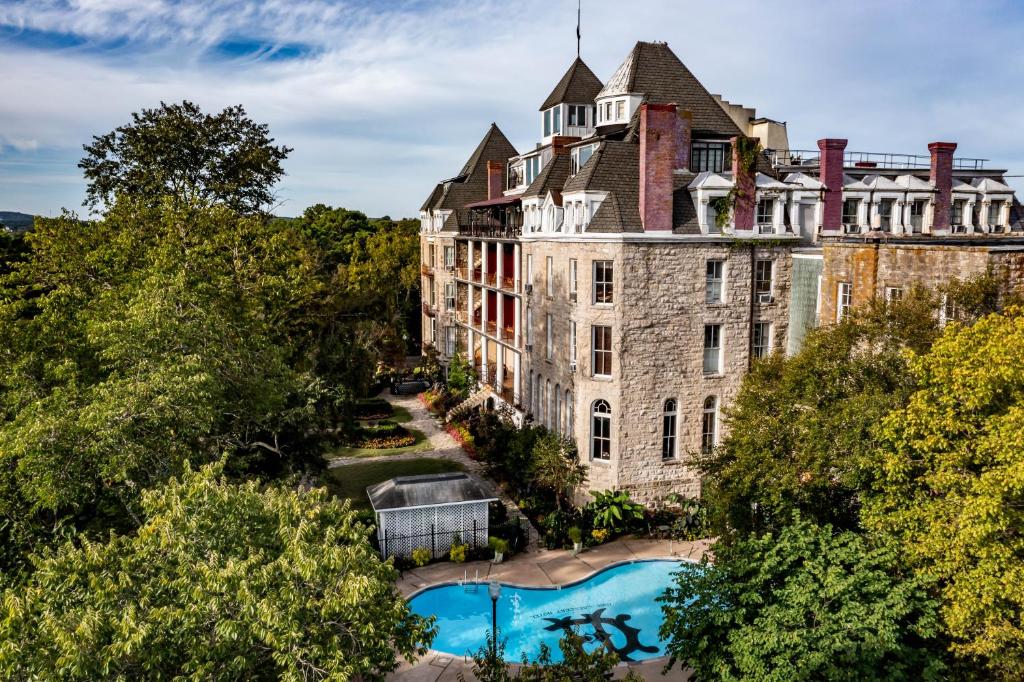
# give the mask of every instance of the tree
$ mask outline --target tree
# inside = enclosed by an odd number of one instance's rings
[[[533,448],[533,473],[536,483],[554,493],[557,508],[560,512],[571,495],[573,490],[586,481],[587,468],[580,462],[575,442],[552,432],[546,432],[537,439]]]
[[[892,533],[913,566],[940,581],[944,622],[953,639],[953,651],[970,663],[985,665],[988,678],[1018,680],[1024,677],[1024,520],[1024,317],[1019,307],[988,316],[967,327],[951,323],[929,353],[913,360],[911,367],[918,386],[906,405],[884,419],[875,464],[878,487],[865,508],[865,524],[879,533]]]
[[[272,187],[284,174],[281,163],[292,149],[274,145],[267,125],[252,122],[241,105],[229,107],[217,114],[205,114],[193,103],[185,101],[180,104],[161,103],[160,107],[132,114],[132,122],[103,135],[95,136],[92,143],[84,146],[86,156],[78,163],[88,183],[85,205],[93,209],[102,204],[110,208],[120,194],[157,205],[169,196],[174,203],[197,205],[223,204],[241,213],[254,213],[273,201]]]
[[[559,648],[563,659],[557,663],[553,662],[550,650],[543,643],[538,658],[532,662],[525,658],[517,671],[513,672],[504,658],[505,646],[504,640],[493,641],[493,634],[488,631],[487,644],[474,654],[473,675],[481,682],[510,682],[517,679],[526,682],[603,682],[610,679],[619,660],[617,655],[603,646],[597,646],[588,652],[584,646],[585,638],[575,632],[567,631],[559,641]],[[631,670],[623,679],[627,682],[639,682],[643,679]],[[459,680],[465,680],[465,676],[460,673]]]
[[[228,484],[221,476],[223,464],[205,467],[143,494],[144,522],[136,533],[96,543],[86,539],[43,553],[28,584],[4,592],[0,621],[0,671],[5,679],[128,679],[379,680],[396,667],[396,655],[422,654],[433,636],[432,623],[414,614],[394,588],[394,566],[381,561],[367,541],[368,530],[346,504],[329,498],[322,489],[299,493],[281,488]]]
[[[944,670],[936,602],[928,596],[925,584],[900,568],[897,550],[890,546],[873,546],[866,538],[848,531],[834,533],[830,526],[819,526],[797,517],[775,535],[754,536],[730,546],[717,546],[714,564],[705,558],[701,566],[678,572],[675,585],[661,598],[665,615],[661,638],[668,639],[669,666],[679,662],[693,668],[698,679],[767,681],[826,680],[916,680],[942,679]]]

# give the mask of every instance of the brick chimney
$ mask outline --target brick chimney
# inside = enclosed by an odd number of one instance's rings
[[[941,142],[933,142],[928,145],[931,156],[930,171],[930,181],[936,190],[934,205],[932,225],[932,232],[949,231],[951,220],[951,201],[953,154],[957,147],[957,143]]]
[[[680,113],[676,104],[661,104],[645,103],[640,106],[639,157],[639,211],[644,231],[672,231],[674,169],[689,167],[691,115],[687,112]]]
[[[844,139],[825,138],[817,141],[820,152],[819,179],[826,187],[822,195],[822,233],[839,233],[842,229],[843,178],[844,152],[848,141]]]
[[[502,162],[489,160],[487,163],[487,185],[488,189],[487,200],[493,200],[503,195],[503,177],[504,165]]]
[[[756,190],[755,178],[756,170],[748,170],[743,168],[738,147],[739,137],[732,137],[730,141],[732,149],[732,173],[736,194],[733,210],[734,224],[737,231],[745,230],[752,231],[754,227]]]

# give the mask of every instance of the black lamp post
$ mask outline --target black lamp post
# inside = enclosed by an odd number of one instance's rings
[[[497,602],[501,592],[501,585],[495,581],[489,582],[489,594],[492,604],[492,637],[491,642],[492,652],[492,657],[496,659],[497,655],[497,633],[496,618]]]

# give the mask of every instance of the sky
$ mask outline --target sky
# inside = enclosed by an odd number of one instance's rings
[[[295,148],[285,164],[286,175],[277,188],[279,215],[296,215],[315,202],[361,210],[372,216],[413,217],[436,182],[456,174],[493,120],[520,151],[539,140],[541,104],[576,55],[576,0],[354,0],[349,2],[322,0],[0,0],[0,209],[54,216],[64,207],[83,214],[84,182],[76,165],[91,138],[128,122],[132,112],[186,99],[212,112],[241,103],[254,120],[267,123],[277,142]],[[665,41],[710,91],[788,124],[790,147],[808,150],[821,137],[848,137],[850,151],[926,153],[929,141],[957,141],[957,156],[989,158],[987,165],[1024,176],[1024,3],[1018,0],[806,1],[582,0],[582,57],[600,78],[607,79],[638,40]],[[1024,178],[1008,179],[1022,190]]]

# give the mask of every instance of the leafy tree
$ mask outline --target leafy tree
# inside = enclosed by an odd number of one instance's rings
[[[252,122],[241,105],[230,107],[217,114],[205,114],[193,103],[185,101],[180,104],[161,103],[160,107],[132,114],[132,122],[103,135],[95,136],[92,143],[84,146],[86,156],[78,163],[88,183],[86,205],[94,209],[100,205],[112,206],[119,194],[158,205],[166,196],[187,206],[223,204],[241,213],[254,213],[273,201],[272,187],[284,174],[281,163],[292,149],[274,145],[267,125]]]
[[[593,517],[593,523],[596,528],[602,528],[617,532],[624,531],[644,518],[644,506],[632,501],[627,491],[607,491],[592,491],[591,493],[595,499],[588,505],[587,510]]]
[[[367,541],[368,531],[346,504],[329,499],[322,489],[299,493],[272,486],[262,490],[253,482],[232,486],[221,477],[222,465],[211,465],[143,494],[143,525],[130,536],[113,536],[106,542],[67,543],[36,558],[37,569],[27,584],[4,592],[0,632],[0,671],[5,679],[127,679],[379,680],[396,667],[396,655],[422,654],[433,635],[432,623],[412,613],[394,587],[395,569],[376,555]]]
[[[885,414],[904,403],[915,385],[907,367],[910,354],[926,350],[939,332],[936,316],[937,296],[917,289],[901,300],[888,303],[879,301],[856,311],[840,324],[811,331],[799,353],[789,358],[776,354],[757,363],[745,378],[736,400],[727,413],[729,433],[720,447],[698,459],[714,531],[727,542],[748,532],[776,529],[788,522],[794,509],[806,517],[849,530],[857,527],[862,494],[871,479],[865,465],[874,446],[873,428]]]
[[[945,667],[941,652],[937,607],[920,580],[905,573],[898,563],[898,551],[890,546],[873,546],[866,538],[848,531],[834,533],[830,526],[818,526],[797,516],[775,536],[752,537],[729,546],[717,546],[715,560],[677,574],[675,585],[663,596],[665,620],[660,634],[669,641],[670,666],[678,662],[693,668],[698,679],[767,681],[824,680],[916,680],[943,679]]]
[[[477,378],[474,370],[472,366],[460,353],[456,353],[452,358],[449,364],[448,373],[447,384],[450,390],[454,393],[461,396],[467,396],[470,389],[475,385]]]
[[[866,525],[880,533],[893,533],[907,557],[922,573],[937,578],[942,586],[942,613],[946,627],[954,639],[953,650],[966,661],[985,664],[988,677],[1015,681],[1024,677],[1024,519],[1024,313],[1017,307],[1002,315],[990,315],[967,327],[953,323],[927,354],[913,360],[911,367],[918,386],[906,405],[889,415],[883,422],[876,463],[878,483],[864,513]]]
[[[532,473],[537,484],[553,492],[555,497],[556,507],[559,511],[566,505],[573,491],[586,481],[587,469],[579,460],[577,449],[574,441],[552,432],[546,432],[536,440],[533,449]]]
[[[489,631],[486,645],[474,654],[473,674],[479,682],[510,682],[517,679],[526,682],[603,682],[610,679],[619,660],[616,654],[600,645],[588,652],[584,646],[584,638],[577,633],[569,631],[559,640],[559,648],[563,659],[557,663],[552,662],[551,651],[542,643],[540,655],[532,662],[525,658],[517,671],[513,671],[504,658],[505,642],[500,639],[495,644]],[[631,670],[623,679],[629,682],[639,682],[643,679]],[[466,677],[460,674],[459,679],[464,681]]]

